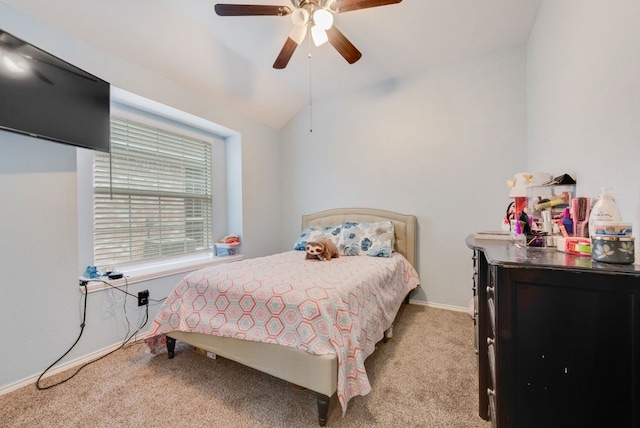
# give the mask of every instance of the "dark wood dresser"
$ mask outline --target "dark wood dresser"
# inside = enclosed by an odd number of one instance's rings
[[[480,416],[499,428],[550,427],[640,427],[640,266],[598,263],[585,256],[575,256],[552,250],[519,247],[508,241],[492,240],[478,240],[469,235],[466,245],[473,250],[476,345],[478,355]]]

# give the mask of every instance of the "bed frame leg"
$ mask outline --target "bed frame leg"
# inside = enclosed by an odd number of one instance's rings
[[[318,417],[319,425],[323,427],[327,424],[329,405],[330,397],[323,394],[317,393],[317,397]]]
[[[166,345],[169,359],[173,359],[175,355],[175,351],[176,339],[167,336],[166,339]]]
[[[384,331],[383,338],[383,343],[387,343],[389,339],[391,339],[393,336],[393,323],[388,329]]]

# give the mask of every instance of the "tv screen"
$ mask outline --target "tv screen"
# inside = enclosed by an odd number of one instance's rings
[[[0,129],[21,133],[62,143],[107,152],[110,148],[110,84],[0,29]]]

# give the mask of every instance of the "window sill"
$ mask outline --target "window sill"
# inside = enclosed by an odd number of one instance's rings
[[[239,255],[217,257],[209,254],[205,257],[185,259],[179,259],[159,262],[152,265],[136,266],[129,269],[123,269],[124,278],[111,280],[107,277],[103,277],[92,279],[81,277],[79,279],[80,283],[87,281],[86,292],[91,293],[100,291],[114,287],[120,287],[177,274],[190,272],[205,267],[242,260],[245,256]],[[80,292],[85,293],[85,286],[79,284]]]

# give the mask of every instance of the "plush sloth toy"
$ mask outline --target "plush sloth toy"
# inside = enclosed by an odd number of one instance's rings
[[[318,258],[319,260],[328,261],[332,258],[338,258],[339,254],[338,250],[334,242],[329,239],[325,239],[317,242],[313,241],[307,242],[305,249],[306,249],[306,259],[313,259]]]

